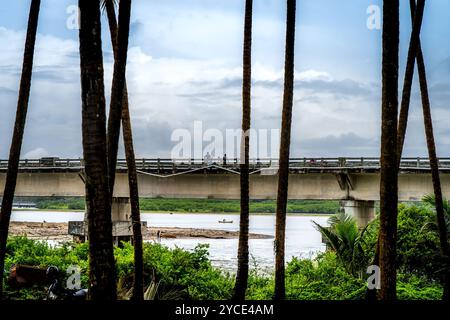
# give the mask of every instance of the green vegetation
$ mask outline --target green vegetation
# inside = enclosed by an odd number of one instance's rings
[[[240,209],[240,205],[239,200],[198,199],[186,199],[140,198],[140,204],[141,210],[151,212],[170,212],[193,213],[237,213]],[[298,200],[289,200],[287,208],[288,213],[317,213],[334,214],[340,209],[339,201]],[[33,202],[35,202],[38,208],[44,210],[85,210],[84,198],[33,198]],[[250,213],[274,213],[276,210],[276,202],[273,200],[252,200],[250,203]]]
[[[85,202],[84,198],[44,198],[40,199],[38,198],[35,202],[38,209],[45,210],[85,210]]]
[[[315,226],[322,234],[325,238],[329,247],[333,249],[341,263],[346,269],[349,274],[361,278],[365,272],[370,258],[366,253],[365,246],[365,233],[366,229],[360,231],[354,218],[342,212],[340,212],[328,219],[330,227],[324,227],[314,222]]]
[[[364,299],[366,294],[366,268],[373,258],[379,225],[378,218],[364,230],[358,230],[354,220],[342,214],[331,217],[331,229],[319,229],[330,240],[330,250],[317,256],[314,260],[294,258],[287,264],[286,275],[286,293],[288,299],[311,300],[331,300]],[[227,299],[231,297],[234,285],[234,275],[212,266],[206,245],[199,245],[192,252],[178,248],[172,249],[153,243],[146,243],[144,247],[145,281],[147,296],[152,299]],[[427,227],[436,217],[431,203],[425,202],[419,205],[399,204],[398,231],[398,282],[397,291],[399,299],[414,299],[437,300],[442,296],[441,277],[446,265],[440,255],[438,236],[433,228]],[[82,285],[87,288],[88,260],[88,244],[67,244],[57,247],[52,247],[43,242],[39,242],[20,237],[14,237],[9,240],[7,250],[6,267],[8,271],[12,264],[24,264],[45,267],[53,265],[64,271],[73,264],[79,266],[82,271]],[[119,280],[119,294],[122,299],[129,297],[133,271],[133,247],[125,242],[122,248],[115,248],[116,267]],[[265,272],[255,264],[250,272],[249,283],[247,299],[272,299],[274,287],[274,274]],[[46,288],[42,287],[18,290],[6,287],[9,299],[39,299],[45,296]]]
[[[231,279],[221,271],[212,267],[208,257],[207,246],[201,245],[191,252],[180,249],[171,250],[158,244],[145,244],[144,249],[145,273],[148,284],[154,276],[159,283],[159,295],[164,296],[175,291],[180,298],[190,297],[196,299],[219,299],[226,296],[231,289]],[[78,266],[82,272],[81,282],[83,287],[87,287],[88,281],[88,244],[66,244],[60,247],[52,247],[43,242],[34,241],[21,237],[14,237],[9,240],[7,251],[6,266],[8,270],[14,264],[22,264],[45,267],[52,265],[57,267],[61,270],[65,270],[72,265]],[[125,242],[123,248],[116,248],[115,252],[117,271],[120,285],[126,288],[131,284],[133,269],[133,247]],[[16,290],[6,287],[8,296],[13,299],[43,299],[46,291],[44,287],[28,289]],[[65,283],[64,274],[62,271],[63,283]]]
[[[201,245],[189,252],[178,248],[172,250],[157,244],[144,244],[146,286],[153,286],[159,299],[192,299],[196,300],[213,299],[230,299],[234,283],[234,277],[229,273],[214,268],[208,258],[207,246]],[[364,299],[366,288],[364,280],[348,273],[333,251],[329,251],[312,260],[295,258],[288,263],[286,271],[286,287],[288,299],[309,300],[331,300]],[[82,271],[82,286],[87,287],[88,244],[69,245],[53,248],[44,243],[22,238],[11,238],[8,245],[8,253],[6,263],[8,270],[13,263],[19,263],[46,267],[53,264],[61,270],[66,270],[69,265],[78,265]],[[404,299],[439,299],[442,293],[440,285],[414,274],[401,274],[399,278],[399,298]],[[133,268],[133,248],[128,243],[122,248],[115,248],[121,298],[125,298],[131,285]],[[272,299],[274,281],[273,274],[262,273],[259,267],[251,269],[247,299]],[[36,287],[29,289],[13,290],[7,286],[6,290],[8,299],[41,299],[45,297],[46,287]]]
[[[424,277],[430,281],[438,281],[446,265],[440,252],[440,247],[438,234],[436,230],[432,230],[428,227],[431,221],[436,221],[436,214],[432,207],[426,202],[420,205],[404,204],[399,205],[398,218],[397,264],[399,272],[405,274],[412,274]],[[379,224],[378,219],[369,225],[365,241],[367,244],[366,250],[370,256],[373,256],[375,249],[375,244],[378,232]],[[446,217],[450,217],[448,211]]]

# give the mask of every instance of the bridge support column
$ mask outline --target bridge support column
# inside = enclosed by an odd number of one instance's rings
[[[113,222],[122,221],[130,221],[131,207],[129,198],[120,198],[116,197],[114,198],[113,198],[111,210],[112,216],[112,220]]]
[[[359,228],[363,228],[367,226],[369,222],[371,222],[375,217],[375,201],[353,200],[343,201],[343,206],[345,213],[353,217],[356,221]]]
[[[129,198],[124,198],[115,197],[112,202],[111,213],[112,217],[113,229],[113,236],[115,245],[120,245],[120,241],[130,241],[132,236],[131,209],[130,201]],[[85,221],[81,222],[69,222],[69,234],[73,235],[76,240],[80,241],[84,241],[87,237],[87,230],[88,226],[87,221],[85,216]],[[141,225],[145,226],[146,222]]]
[[[111,208],[111,212],[113,227],[113,235],[114,243],[119,246],[122,241],[130,241],[132,236],[131,210],[130,199],[126,198],[114,197],[112,203]]]

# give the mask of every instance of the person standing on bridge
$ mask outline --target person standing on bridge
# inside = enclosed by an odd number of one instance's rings
[[[206,165],[210,165],[211,163],[211,159],[212,159],[210,154],[208,151],[206,155],[205,154],[205,158],[204,160],[206,161],[204,161]]]

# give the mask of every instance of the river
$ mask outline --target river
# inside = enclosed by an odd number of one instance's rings
[[[294,257],[311,258],[325,250],[320,233],[316,230],[312,221],[326,226],[328,216],[306,215],[288,216],[286,224],[286,261],[290,261]],[[215,214],[178,214],[156,213],[142,213],[142,220],[147,222],[150,227],[169,227],[215,229],[237,231],[239,230],[239,215]],[[210,259],[215,266],[231,271],[235,271],[238,239],[162,239],[161,243],[169,247],[179,247],[190,250],[200,243],[209,245]],[[31,222],[58,222],[79,221],[83,220],[83,212],[60,212],[30,211],[13,211],[12,221]],[[250,239],[249,244],[251,257],[250,264],[256,263],[262,269],[272,268],[274,262],[273,239]],[[250,220],[250,232],[274,236],[275,215],[251,215]],[[218,223],[221,219],[232,220],[233,223],[226,224]]]

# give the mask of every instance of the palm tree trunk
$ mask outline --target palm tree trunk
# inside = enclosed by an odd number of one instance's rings
[[[414,72],[415,62],[420,43],[420,35],[422,24],[425,4],[425,0],[419,0],[418,3],[417,9],[410,13],[413,26],[410,41],[408,53],[407,62],[403,87],[402,98],[399,118],[397,138],[398,162],[398,167],[400,165],[403,149],[406,133],[408,118],[410,102],[412,84]],[[415,0],[410,0],[410,3],[415,6]]]
[[[244,154],[244,160],[240,165],[240,186],[241,190],[240,209],[240,227],[238,253],[238,267],[236,277],[236,283],[235,287],[234,298],[238,300],[245,300],[245,295],[247,288],[248,281],[249,259],[248,235],[249,231],[249,148],[250,146],[249,137],[251,121],[251,58],[252,36],[252,14],[253,0],[246,0],[245,9],[244,43],[243,56],[243,90],[242,94],[243,98],[242,136],[241,145],[241,159]]]
[[[398,182],[397,139],[398,93],[399,42],[399,0],[385,0],[383,6],[383,50],[382,73],[382,114],[381,137],[380,208],[380,257],[381,285],[380,298],[384,300],[392,300],[396,299],[396,254],[397,222]]]
[[[3,295],[3,273],[5,261],[7,240],[14,196],[17,180],[20,156],[27,114],[31,86],[33,63],[41,0],[32,0],[30,8],[23,62],[15,123],[9,157],[8,167],[0,215],[0,268],[1,272],[0,283],[0,299]]]
[[[87,213],[89,245],[89,270],[90,282],[89,295],[91,300],[117,300],[116,276],[113,243],[111,213],[111,195],[109,185],[108,168],[106,144],[106,121],[103,65],[100,17],[100,0],[79,0],[80,16],[80,60],[82,95],[82,117],[83,149],[85,165],[87,200],[89,209]]]
[[[433,187],[435,196],[435,203],[437,219],[438,230],[441,248],[441,252],[446,261],[450,261],[450,254],[448,242],[448,237],[445,219],[445,214],[443,204],[443,200],[439,170],[439,166],[434,137],[431,111],[426,74],[426,69],[423,54],[419,40],[417,55],[417,63],[422,101],[424,122],[427,145],[431,170]],[[448,271],[446,271],[443,277],[443,300],[449,301],[450,297],[450,275]],[[416,11],[415,1],[411,0],[411,16],[420,9],[421,4],[425,0],[419,0]]]
[[[130,194],[131,216],[133,229],[134,249],[134,274],[133,297],[136,300],[143,300],[144,296],[143,274],[143,244],[140,213],[139,202],[138,179],[137,176],[131,122],[129,108],[127,86],[125,81],[123,96],[122,119],[124,145],[128,171],[128,178]],[[114,50],[114,54],[116,54],[117,30],[117,24],[114,3],[111,1],[107,1],[105,5],[108,18],[111,39]]]
[[[113,195],[116,171],[116,167],[120,132],[120,128],[123,105],[123,95],[126,77],[126,68],[128,48],[131,8],[131,0],[121,0],[119,3],[119,18],[116,45],[114,51],[116,51],[115,58],[113,80],[111,94],[111,99],[108,123],[108,167],[111,196]]]
[[[412,83],[414,73],[415,59],[420,41],[420,34],[423,18],[425,2],[424,0],[420,0],[418,10],[415,15],[412,16],[413,29],[412,30],[408,54],[407,63],[405,74],[402,96],[398,127],[397,140],[398,168],[400,165],[403,149],[406,133],[408,118],[410,102]],[[379,265],[379,242],[378,240],[374,259],[371,265]],[[368,290],[366,297],[369,300],[376,300],[376,290]],[[410,0],[415,5],[415,0]]]
[[[294,70],[295,38],[296,6],[296,0],[287,0],[287,21],[286,38],[285,69],[284,92],[283,102],[282,121],[280,151],[276,217],[275,256],[276,256],[275,269],[275,290],[274,299],[281,300],[285,298],[285,239],[286,217],[286,211],[288,196],[289,163],[292,115],[294,87]]]

